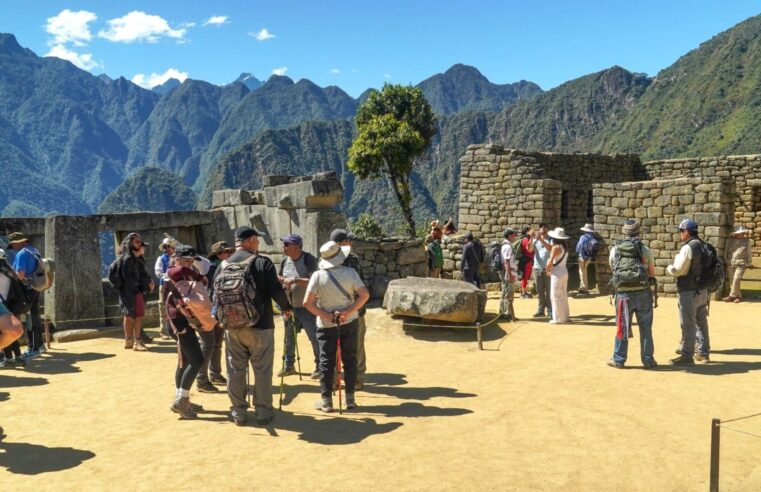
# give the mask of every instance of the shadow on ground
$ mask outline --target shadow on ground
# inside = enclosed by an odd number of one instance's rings
[[[52,374],[75,373],[82,371],[76,364],[84,362],[88,362],[115,357],[115,354],[108,354],[92,352],[82,353],[70,353],[59,350],[47,351],[43,356],[28,360],[25,367],[24,371],[28,373],[41,374]]]
[[[46,378],[38,377],[29,377],[21,375],[16,376],[16,374],[24,374],[20,371],[14,371],[12,376],[5,373],[0,374],[0,388],[13,388],[29,386],[39,386],[48,384],[48,380]]]
[[[729,361],[720,361],[718,362],[712,362],[704,364],[698,364],[691,366],[658,365],[657,371],[681,371],[689,373],[712,376],[718,376],[730,374],[734,374],[747,373],[752,371],[761,370],[761,362]]]
[[[64,447],[56,448],[51,448],[41,445],[25,443],[15,443],[2,441],[0,445],[0,467],[5,467],[10,473],[28,475],[35,475],[48,472],[54,472],[76,467],[86,460],[93,458],[95,454],[90,451]]]
[[[403,325],[402,326],[404,333],[417,340],[435,342],[445,341],[450,342],[455,342],[476,343],[477,339],[476,329],[473,324],[461,324],[431,320],[423,320],[416,318],[402,318]],[[494,313],[488,313],[482,322],[484,325],[482,329],[483,337],[483,342],[496,341],[502,339],[507,333],[495,322],[488,324],[484,323],[491,321],[496,314]],[[440,326],[451,326],[444,329]]]

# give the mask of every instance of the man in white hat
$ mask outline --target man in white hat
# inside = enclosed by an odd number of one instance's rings
[[[346,409],[357,408],[354,396],[357,372],[357,346],[358,312],[369,298],[369,293],[355,269],[342,265],[349,250],[347,246],[342,247],[334,240],[321,245],[320,254],[319,270],[312,275],[307,286],[304,307],[317,317],[317,338],[319,346],[319,367],[321,387],[321,398],[314,407],[325,412],[333,412],[332,393],[336,361],[337,343],[341,344],[341,355],[346,386]]]
[[[733,273],[730,294],[722,300],[726,302],[740,303],[742,299],[740,284],[746,268],[753,268],[752,261],[752,253],[750,241],[748,236],[749,230],[740,226],[733,232],[732,237],[728,242],[726,252],[726,256],[727,262],[734,271]]]
[[[578,289],[578,294],[589,294],[590,286],[588,276],[588,265],[594,261],[596,255],[600,245],[599,241],[595,236],[595,232],[592,224],[587,223],[580,229],[584,234],[580,238],[576,246],[576,251],[578,260],[580,279],[580,285]]]

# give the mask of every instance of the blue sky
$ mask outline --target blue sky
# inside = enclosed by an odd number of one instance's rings
[[[21,44],[41,55],[52,54],[69,59],[95,74],[105,73],[112,77],[123,76],[147,87],[173,74],[221,84],[232,81],[242,72],[251,72],[261,80],[280,72],[296,80],[306,77],[321,86],[338,85],[354,97],[369,87],[379,87],[385,82],[414,84],[459,62],[475,66],[495,84],[529,79],[546,90],[574,78],[616,65],[652,76],[704,41],[751,16],[761,13],[761,2],[745,0],[717,1],[616,1],[569,0],[563,1],[411,1],[393,0],[359,1],[164,1],[50,1],[0,0],[0,32],[14,33]]]

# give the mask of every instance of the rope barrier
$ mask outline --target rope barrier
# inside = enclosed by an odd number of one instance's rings
[[[421,327],[440,328],[477,328],[479,324],[477,323],[473,325],[461,324],[463,325],[435,325],[431,324],[411,323],[404,321],[405,326]],[[482,328],[491,324],[501,316],[499,314],[487,322],[480,325]]]
[[[741,430],[726,426],[722,424],[719,424],[721,428],[733,431],[739,433],[744,434],[761,439],[761,435],[756,434]]]
[[[59,319],[51,320],[57,323],[69,323],[89,321],[108,320],[118,319],[122,319],[122,315],[118,316],[108,317],[88,318],[82,319],[58,320]]]
[[[721,420],[722,424],[735,421],[742,420],[754,417],[761,416],[761,413],[757,413],[757,414],[750,415],[728,420]]]

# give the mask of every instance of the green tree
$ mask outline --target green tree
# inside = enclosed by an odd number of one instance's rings
[[[429,145],[436,132],[436,119],[430,106],[420,89],[409,86],[385,84],[381,91],[373,91],[358,110],[355,119],[358,133],[349,150],[348,168],[361,179],[376,179],[385,176],[389,179],[403,213],[409,237],[415,237],[415,227],[410,204],[411,200],[410,177],[415,158],[423,153]]]

